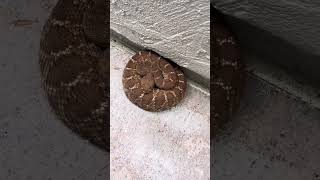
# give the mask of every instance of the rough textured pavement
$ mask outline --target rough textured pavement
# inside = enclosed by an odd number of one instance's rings
[[[209,179],[210,163],[210,124],[209,120],[210,110],[210,100],[208,94],[200,89],[195,83],[188,81],[187,94],[180,104],[172,109],[158,113],[144,111],[133,104],[127,99],[122,86],[122,75],[124,67],[130,58],[135,53],[117,43],[112,42],[111,47],[111,66],[110,70],[111,82],[110,86],[111,116],[111,152],[110,156],[111,164],[111,177],[115,179],[160,179],[164,180],[168,179]]]
[[[234,118],[226,127],[224,132],[219,134],[219,136],[214,143],[213,154],[214,166],[211,173],[215,180],[237,180],[241,179],[252,180],[300,180],[304,179],[313,180],[320,180],[320,174],[320,110],[312,107],[308,104],[296,99],[284,92],[279,91],[273,86],[255,76],[249,76],[248,78],[246,91],[241,104],[240,110]]]

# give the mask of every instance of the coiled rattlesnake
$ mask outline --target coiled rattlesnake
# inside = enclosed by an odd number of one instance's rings
[[[40,66],[43,85],[51,106],[58,116],[67,126],[103,149],[108,149],[109,137],[109,72],[109,57],[105,50],[109,45],[109,23],[107,11],[110,5],[104,0],[60,0],[54,8],[43,29],[40,44]]]
[[[186,88],[186,81],[183,72],[179,69],[171,64],[163,58],[150,51],[140,51],[130,59],[124,70],[123,77],[123,84],[126,94],[130,101],[131,101],[138,106],[148,111],[160,111],[168,109],[178,104],[185,94]]]

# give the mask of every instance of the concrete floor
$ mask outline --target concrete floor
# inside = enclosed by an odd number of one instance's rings
[[[187,94],[183,101],[175,108],[162,112],[154,113],[145,111],[132,104],[125,96],[122,86],[122,75],[124,67],[134,52],[117,43],[111,42],[111,65],[110,72],[111,82],[110,86],[111,116],[111,152],[110,156],[111,162],[111,175],[112,179],[159,179],[163,180],[170,179],[209,179],[210,173],[210,124],[209,120],[210,110],[210,102],[209,95],[193,82],[188,80]]]
[[[222,133],[221,132],[214,143],[212,156],[214,163],[211,173],[215,180],[237,180],[241,179],[250,180],[267,180],[271,179],[276,180],[320,180],[320,110],[311,106],[311,105],[296,99],[284,92],[279,91],[272,85],[254,76],[249,76],[248,78],[246,91],[239,111],[232,121],[227,125]]]

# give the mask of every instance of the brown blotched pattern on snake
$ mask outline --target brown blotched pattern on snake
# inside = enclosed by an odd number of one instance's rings
[[[216,134],[218,128],[233,115],[236,109],[238,108],[244,85],[244,67],[240,61],[240,57],[238,45],[234,36],[221,22],[221,21],[214,16],[213,21],[212,35],[211,46],[212,50],[211,53],[212,59],[211,63],[213,63],[210,70],[211,72],[211,94],[210,94],[212,102],[210,109],[211,109],[211,124],[213,128],[211,130],[211,136],[213,139]]]
[[[141,51],[132,57],[127,64],[124,70],[123,77],[123,85],[125,93],[129,100],[141,108],[148,111],[162,111],[168,109],[177,105],[185,95],[186,87],[186,81],[183,72],[177,67],[175,67],[166,60],[160,56],[150,51]]]
[[[74,131],[78,133],[103,149],[108,150],[109,136],[109,99],[108,95],[109,83],[109,57],[106,57],[104,49],[108,46],[109,28],[109,23],[106,11],[110,5],[104,0],[60,0],[53,10],[43,29],[40,45],[40,66],[43,85],[51,106],[56,113],[63,122]]]

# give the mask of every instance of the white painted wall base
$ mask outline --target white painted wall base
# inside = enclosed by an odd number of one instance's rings
[[[127,38],[131,41],[147,49],[153,50],[163,56],[170,59],[179,65],[195,72],[203,76],[204,78],[209,79],[210,75],[210,0],[204,0],[145,0],[129,1],[111,0],[111,12],[110,16],[111,24],[111,29]]]

